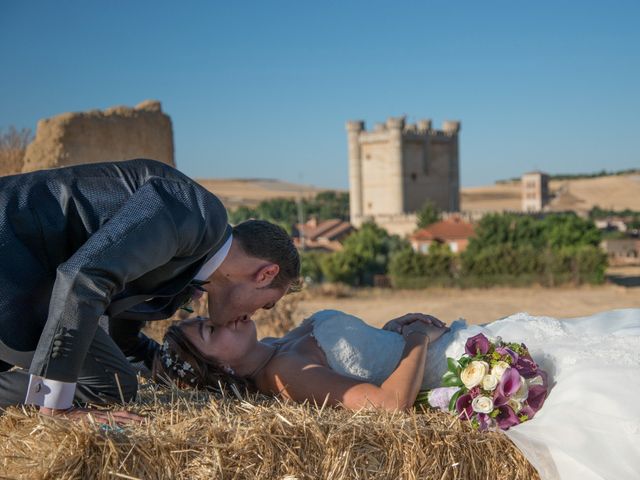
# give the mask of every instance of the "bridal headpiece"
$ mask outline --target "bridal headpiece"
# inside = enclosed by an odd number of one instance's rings
[[[160,349],[160,357],[163,365],[166,369],[170,369],[174,371],[181,380],[188,381],[185,377],[189,376],[188,383],[195,383],[196,379],[196,374],[192,365],[188,362],[181,359],[178,355],[171,352],[168,341],[165,340]]]

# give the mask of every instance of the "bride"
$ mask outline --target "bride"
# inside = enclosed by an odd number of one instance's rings
[[[618,479],[635,478],[640,470],[640,410],[637,406],[640,392],[640,309],[625,309],[564,321],[518,314],[481,326],[466,326],[464,321],[456,321],[449,327],[430,315],[409,314],[390,321],[381,329],[374,328],[357,318],[339,311],[329,310],[317,312],[283,337],[257,340],[255,324],[250,319],[216,327],[204,319],[191,319],[169,329],[154,363],[154,374],[158,379],[169,378],[184,386],[215,389],[219,384],[239,383],[267,394],[275,394],[300,402],[307,400],[354,409],[373,407],[393,410],[411,408],[419,390],[437,387],[446,367],[446,356],[458,358],[463,352],[466,339],[479,333],[526,344],[534,360],[549,374],[550,392],[544,405],[534,418],[505,432],[527,457],[543,478]]]

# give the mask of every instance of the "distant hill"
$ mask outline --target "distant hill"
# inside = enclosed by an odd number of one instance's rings
[[[568,210],[587,211],[596,205],[604,209],[621,210],[628,208],[640,212],[640,173],[633,173],[599,177],[559,180],[551,180],[550,185],[551,192],[555,197],[551,203],[551,210]],[[233,209],[240,205],[255,206],[262,200],[277,198],[296,198],[300,195],[307,198],[329,189],[268,179],[196,179],[200,184],[220,197],[226,206]],[[521,210],[521,186],[519,180],[486,186],[461,188],[461,208],[465,211],[488,211]]]
[[[640,169],[628,169],[616,171],[608,171],[604,169],[598,172],[570,174],[549,174],[550,180],[572,180],[593,178],[609,176],[621,175],[640,174]],[[502,184],[509,183],[520,180],[519,176],[506,180],[497,180],[495,184]]]
[[[305,198],[309,198],[314,197],[317,193],[331,189],[322,188],[306,185],[302,185],[271,179],[195,179],[198,183],[219,197],[226,207],[232,209],[242,205],[254,207],[263,200],[278,198],[296,198],[301,195]]]
[[[631,173],[587,178],[550,180],[550,190],[554,197],[550,205],[550,209],[556,211],[566,210],[587,211],[596,206],[606,209],[617,210],[631,209],[636,211],[640,210],[640,173]],[[461,209],[467,211],[488,211],[521,210],[521,185],[519,179],[509,182],[503,182],[490,186],[462,188],[461,193]]]

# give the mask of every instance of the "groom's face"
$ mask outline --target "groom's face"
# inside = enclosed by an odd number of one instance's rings
[[[279,266],[271,261],[251,256],[245,253],[240,244],[234,240],[226,258],[218,268],[209,278],[209,282],[203,286],[208,293],[208,307],[210,321],[215,324],[222,325],[251,318],[258,309],[267,309],[272,308],[288,289],[288,285],[276,287],[271,286],[280,271]]]
[[[257,310],[273,308],[286,292],[287,288],[279,288],[263,287],[251,279],[244,279],[212,278],[211,283],[204,286],[208,293],[208,305],[209,317],[214,324],[222,325],[251,318]]]

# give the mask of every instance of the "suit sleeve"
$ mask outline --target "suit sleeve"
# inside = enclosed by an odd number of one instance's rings
[[[113,296],[122,290],[127,283],[166,263],[175,256],[188,255],[201,246],[206,228],[200,202],[189,197],[188,186],[158,178],[150,180],[134,193],[118,212],[96,232],[64,263],[59,265],[49,307],[48,317],[38,344],[30,369],[30,374],[64,382],[75,382],[97,328],[99,318],[105,311]],[[221,207],[220,217],[226,227],[226,211]]]
[[[133,362],[138,362],[143,361],[146,367],[151,369],[154,355],[159,346],[158,343],[151,339],[141,332],[146,322],[142,320],[135,320],[124,318],[109,318],[109,334],[128,359]]]

